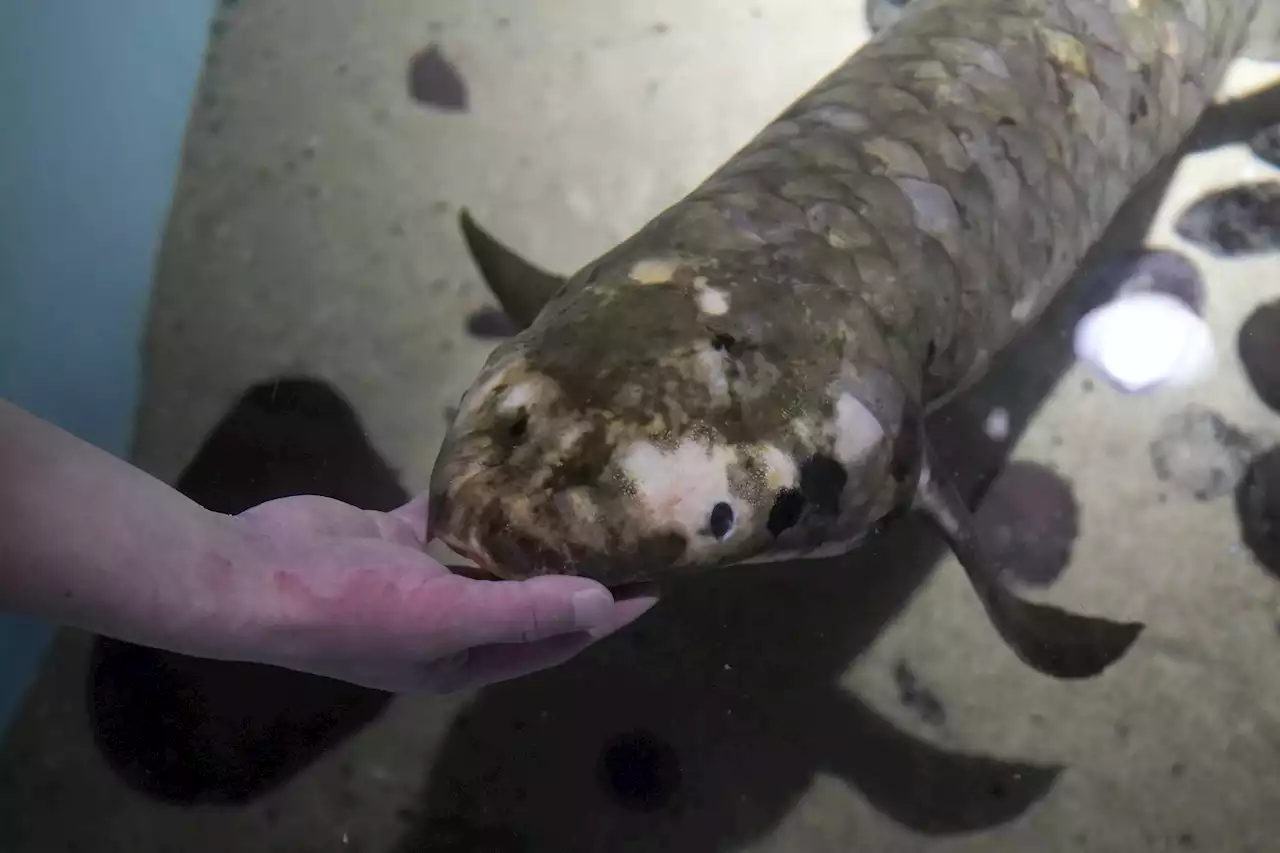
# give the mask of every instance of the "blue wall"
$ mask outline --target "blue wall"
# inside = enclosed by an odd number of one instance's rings
[[[139,385],[140,341],[149,299],[152,269],[176,175],[190,101],[197,86],[214,0],[0,0],[0,395],[120,456],[128,453]],[[0,614],[0,734],[4,731],[36,671],[52,631],[42,623]]]

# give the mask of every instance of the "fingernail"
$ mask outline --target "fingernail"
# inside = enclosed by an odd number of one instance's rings
[[[586,629],[594,627],[606,621],[612,612],[615,603],[612,597],[607,591],[597,588],[590,588],[578,592],[573,595],[571,600],[574,613],[575,627],[582,629]]]
[[[635,608],[637,618],[641,615],[645,613],[658,603],[659,598],[651,596],[639,596],[628,600],[631,606]]]

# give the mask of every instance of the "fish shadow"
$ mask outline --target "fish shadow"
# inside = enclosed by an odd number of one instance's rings
[[[793,808],[818,774],[833,775],[856,788],[872,807],[915,832],[938,835],[977,831],[1016,819],[1050,790],[1062,769],[943,749],[901,730],[839,685],[839,678],[896,617],[946,552],[924,523],[904,517],[844,559],[737,568],[683,578],[666,586],[659,606],[638,623],[559,668],[481,691],[457,719],[428,777],[421,813],[398,849],[517,851],[708,851],[737,849],[769,832]],[[1029,421],[1074,362],[1072,333],[1081,316],[1112,297],[1119,282],[1091,272],[1121,253],[1139,251],[1174,170],[1184,154],[1239,138],[1263,125],[1255,98],[1247,104],[1212,108],[1186,143],[1142,184],[1030,334],[1015,342],[983,381],[931,416],[927,427],[942,464],[972,503],[981,499]],[[1008,439],[996,442],[984,432],[984,421],[995,406],[1009,412]]]
[[[392,698],[389,694],[291,670],[257,664],[203,659],[98,637],[91,653],[87,701],[93,740],[116,775],[135,790],[170,804],[245,803],[285,783],[323,754],[377,719]],[[371,447],[351,406],[326,384],[306,378],[285,378],[252,387],[214,429],[180,477],[175,488],[208,509],[233,514],[266,501],[294,494],[319,494],[369,509],[390,510],[409,500],[396,476]]]

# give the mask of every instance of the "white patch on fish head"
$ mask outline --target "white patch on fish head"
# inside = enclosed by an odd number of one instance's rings
[[[647,441],[638,442],[625,449],[619,461],[619,468],[626,478],[643,513],[646,526],[658,531],[670,531],[681,535],[687,543],[686,558],[696,560],[700,555],[715,551],[720,543],[732,541],[739,531],[742,518],[750,513],[750,506],[730,492],[730,469],[737,461],[736,451],[722,444],[710,443],[693,438],[684,438],[674,449],[665,450]],[[713,515],[718,515],[717,523],[713,524]]]
[[[472,415],[478,411],[501,389],[519,380],[526,371],[528,366],[524,356],[517,351],[508,354],[485,366],[478,377],[463,395],[459,403],[459,421],[463,415]]]
[[[513,413],[525,408],[536,400],[540,393],[536,382],[530,381],[524,381],[506,390],[498,401],[498,410],[504,413]]]
[[[836,415],[833,426],[834,452],[836,460],[846,467],[855,464],[877,448],[886,436],[884,428],[872,412],[853,394],[844,391],[836,398]]]
[[[762,468],[765,479],[765,488],[771,493],[776,493],[784,489],[791,489],[796,487],[799,481],[798,467],[792,457],[773,444],[766,444],[758,450],[758,464]]]
[[[703,314],[710,316],[722,316],[728,312],[730,308],[729,296],[721,290],[708,285],[706,277],[698,276],[694,281],[695,298],[699,311]]]
[[[669,284],[684,264],[679,258],[648,258],[635,262],[629,272],[628,277],[633,283],[644,285]]]
[[[720,405],[727,405],[730,401],[730,385],[728,375],[728,355],[702,342],[696,349],[694,359],[700,376],[706,383],[713,402]]]

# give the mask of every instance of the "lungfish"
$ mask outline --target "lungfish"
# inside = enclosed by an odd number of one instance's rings
[[[431,476],[432,528],[447,544],[496,578],[521,578],[544,573],[579,574],[613,586],[697,569],[848,554],[872,531],[909,512],[924,515],[951,547],[996,630],[1026,664],[1058,678],[1098,675],[1128,649],[1144,627],[1024,600],[1007,587],[973,531],[969,509],[936,463],[923,417],[976,382],[1012,340],[1035,322],[1139,183],[1186,138],[1218,89],[1228,65],[1251,44],[1272,44],[1275,12],[1255,0],[919,0],[785,110],[706,180],[618,245],[563,279],[521,259],[464,215],[464,233],[491,287],[522,331],[496,347],[460,403]]]

